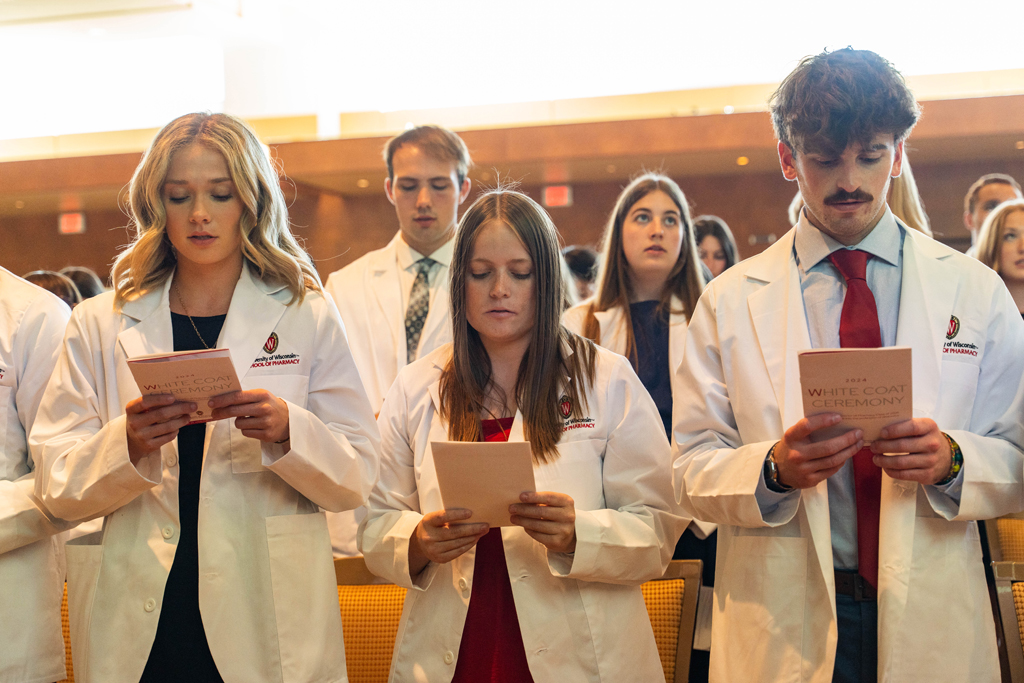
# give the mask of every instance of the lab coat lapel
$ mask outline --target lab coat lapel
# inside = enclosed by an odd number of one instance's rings
[[[621,355],[626,353],[626,332],[623,325],[624,317],[620,307],[616,306],[604,311],[594,311],[594,317],[598,321],[600,338],[596,340],[598,344]]]
[[[451,326],[450,315],[450,299],[449,280],[450,270],[446,268],[444,273],[437,276],[442,279],[432,291],[428,312],[421,335],[417,358],[422,357],[434,349],[438,345],[435,341],[439,335],[446,339],[450,339],[452,335],[441,335],[444,325]],[[404,311],[402,317],[402,334],[404,340]],[[403,342],[402,354],[404,360],[405,347]]]
[[[811,348],[799,276],[793,253],[795,230],[791,230],[767,250],[762,259],[748,271],[748,278],[766,282],[765,286],[748,296],[748,307],[757,338],[775,394],[784,431],[803,418],[803,409],[797,352]],[[807,532],[814,546],[822,576],[833,597],[832,609],[835,616],[831,534],[826,480],[815,487],[803,490],[800,495],[806,514]]]
[[[138,298],[124,304],[122,311],[123,315],[137,322],[118,334],[118,340],[127,358],[162,353],[169,353],[173,351],[173,334],[169,306],[169,291],[173,272],[159,289],[153,289]]]
[[[373,293],[373,302],[367,304],[377,306],[382,320],[386,321],[388,330],[392,337],[397,370],[407,365],[405,327],[405,311],[402,306],[401,282],[399,277],[396,250],[397,242],[400,238],[400,232],[396,234],[386,249],[372,253],[368,270],[369,288]],[[378,334],[379,330],[370,330],[374,334]]]
[[[235,287],[225,322],[217,346],[231,349],[232,363],[239,378],[244,377],[257,357],[263,353],[263,348],[288,306],[270,295],[285,289],[283,285],[269,285],[257,280],[247,263]]]
[[[672,381],[676,381],[676,370],[681,362],[685,343],[685,338],[688,321],[686,315],[682,311],[682,301],[674,295],[671,301],[671,310],[669,322],[669,369]]]
[[[959,270],[944,267],[942,261],[949,254],[929,238],[907,229],[903,251],[903,268],[896,345],[912,347],[912,373],[914,417],[932,417],[939,393],[942,347],[960,277]],[[889,644],[889,648],[879,651],[881,670],[886,670],[897,655],[891,648],[897,639],[893,635],[902,629],[902,617],[907,602],[917,517],[918,483],[894,480],[884,473],[880,501],[879,562],[879,643]]]

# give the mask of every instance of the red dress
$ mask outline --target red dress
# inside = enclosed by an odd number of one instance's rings
[[[506,563],[500,528],[493,528],[477,543],[472,591],[459,652],[453,683],[532,683],[512,592]],[[482,420],[483,441],[506,441],[514,419],[510,417],[499,420]]]

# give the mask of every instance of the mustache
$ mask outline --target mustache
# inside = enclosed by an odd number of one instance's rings
[[[854,201],[860,201],[869,202],[873,201],[873,196],[858,188],[853,193],[840,190],[826,198],[823,202],[827,205],[843,202]]]

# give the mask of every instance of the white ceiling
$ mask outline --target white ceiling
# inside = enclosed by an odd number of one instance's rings
[[[0,107],[0,139],[158,127],[179,114],[202,109],[227,111],[251,118],[315,113],[328,122],[340,112],[383,111],[522,102],[777,82],[805,55],[849,44],[878,51],[908,75],[1024,68],[1019,34],[1024,22],[1024,1],[992,0],[973,14],[963,7],[945,12],[911,0],[862,0],[858,4],[800,0],[778,3],[750,0],[722,3],[657,0],[612,3],[577,0],[521,0],[515,4],[480,0],[193,0],[0,0],[0,77],[6,106]]]

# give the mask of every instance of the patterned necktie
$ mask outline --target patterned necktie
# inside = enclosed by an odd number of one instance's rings
[[[405,319],[405,324],[407,347],[407,363],[411,363],[416,357],[421,334],[429,309],[429,275],[432,268],[437,262],[432,259],[425,257],[415,263],[417,274],[412,287]]]
[[[846,348],[876,348],[882,346],[881,335],[875,299],[866,281],[866,265],[870,255],[864,251],[841,249],[832,253],[829,258],[846,280],[847,288],[840,319],[840,346]],[[881,471],[872,461],[873,453],[866,446],[853,456],[856,504],[857,508],[858,574],[877,589],[878,580],[878,549],[881,481]]]

